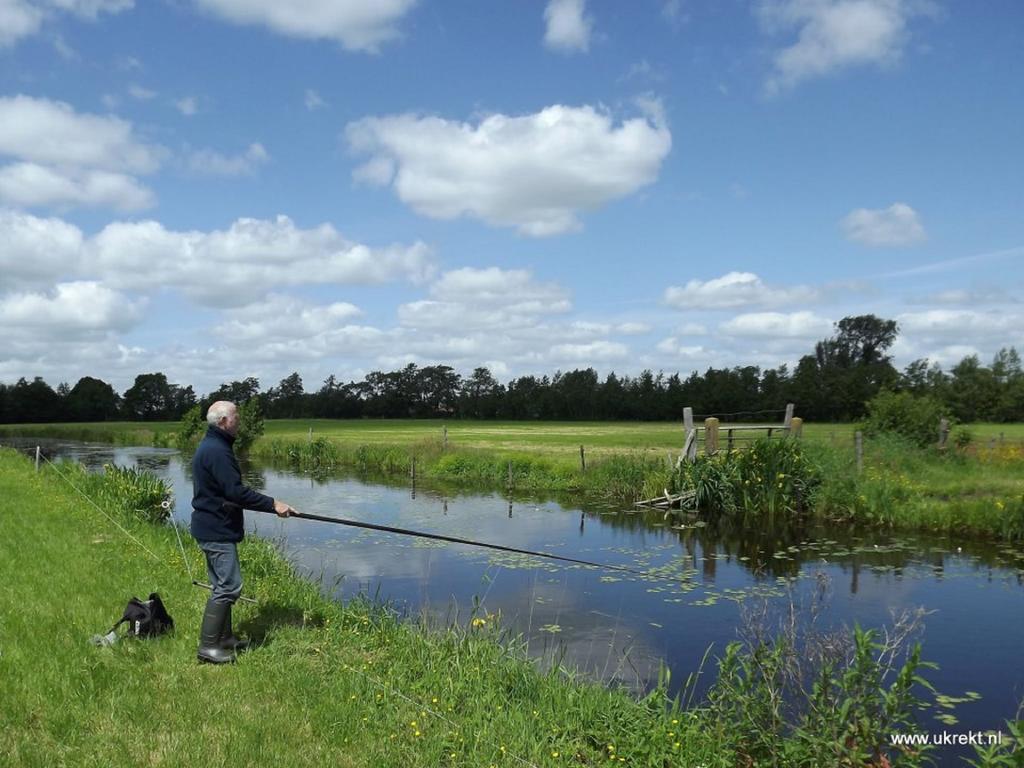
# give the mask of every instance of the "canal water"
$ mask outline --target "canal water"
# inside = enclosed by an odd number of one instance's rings
[[[891,626],[894,613],[923,609],[923,657],[939,667],[924,673],[942,694],[967,700],[944,712],[956,718],[920,723],[926,731],[961,733],[1003,729],[1024,697],[1024,547],[989,542],[851,530],[843,526],[795,529],[755,527],[724,529],[665,521],[661,514],[598,503],[393,484],[342,474],[315,477],[286,468],[245,464],[246,482],[304,511],[467,538],[636,569],[652,574],[650,578],[450,544],[247,511],[247,525],[251,533],[275,539],[300,571],[322,582],[324,591],[343,598],[362,593],[387,601],[403,613],[462,623],[499,612],[502,626],[523,638],[532,656],[576,668],[590,677],[642,689],[655,682],[660,664],[668,668],[677,691],[711,649],[694,694],[698,697],[713,680],[716,656],[761,614],[767,612],[769,624],[795,606],[803,618],[824,584],[827,595],[816,621],[821,630],[857,624],[865,628]],[[71,458],[97,469],[106,463],[145,468],[168,480],[174,489],[174,520],[187,524],[191,498],[190,470],[176,451],[52,441],[42,443],[47,455]],[[16,446],[24,449],[40,441],[24,440]]]

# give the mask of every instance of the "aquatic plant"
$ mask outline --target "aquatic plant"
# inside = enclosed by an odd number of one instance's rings
[[[712,517],[738,512],[748,515],[764,515],[770,517],[783,513],[799,513],[804,511],[812,491],[820,483],[820,471],[816,464],[807,457],[799,440],[792,439],[772,440],[763,438],[753,442],[749,450],[711,455],[698,455],[694,461],[682,463],[679,469],[677,485],[681,489],[694,491],[689,503],[694,510]]]
[[[108,464],[104,465],[102,473],[91,472],[76,462],[60,462],[53,469],[95,502],[106,512],[112,512],[129,518],[152,522],[161,522],[169,519],[170,509],[163,503],[171,498],[172,490],[167,482],[148,471]]]
[[[923,610],[896,615],[893,624],[881,630],[843,629],[824,631],[816,624],[827,606],[831,592],[828,576],[818,573],[814,591],[800,599],[791,590],[789,601],[774,615],[766,601],[759,608],[745,607],[740,632],[742,640],[729,644],[719,664],[719,677],[709,693],[709,719],[730,742],[741,765],[815,768],[825,765],[847,768],[894,765],[915,766],[927,764],[927,749],[895,746],[890,742],[892,733],[916,731],[916,713],[929,708],[934,689],[920,673],[936,665],[921,660],[921,646],[915,639],[923,628]]]

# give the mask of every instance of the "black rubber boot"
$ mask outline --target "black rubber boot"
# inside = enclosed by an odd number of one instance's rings
[[[225,621],[223,626],[220,645],[223,649],[237,652],[241,652],[248,649],[249,643],[247,640],[242,640],[234,635],[232,627],[232,605],[229,604],[227,610]]]
[[[230,604],[224,603],[217,603],[212,600],[208,600],[204,613],[201,629],[200,642],[197,652],[197,657],[200,662],[219,664],[234,662],[236,658],[235,653],[222,647],[221,639],[227,616],[230,611]]]

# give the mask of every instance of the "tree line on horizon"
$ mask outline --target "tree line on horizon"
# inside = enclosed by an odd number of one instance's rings
[[[408,366],[395,371],[372,371],[360,381],[341,382],[331,374],[316,392],[307,392],[297,371],[264,392],[257,377],[227,383],[199,398],[191,387],[170,383],[162,372],[140,374],[122,395],[101,379],[84,376],[73,387],[61,382],[55,390],[40,377],[0,386],[0,423],[20,423],[177,420],[198,404],[204,410],[215,400],[226,399],[241,403],[258,396],[267,418],[426,418],[533,420],[681,420],[684,406],[701,416],[731,414],[768,422],[790,402],[796,404],[796,414],[813,421],[851,421],[865,416],[865,403],[884,389],[935,397],[961,422],[984,421],[1005,422],[1024,421],[1024,375],[1016,348],[1002,348],[990,365],[983,365],[976,355],[966,356],[948,371],[922,358],[898,371],[887,352],[898,336],[897,322],[863,314],[837,321],[834,335],[817,343],[812,354],[804,355],[792,371],[785,365],[765,370],[753,365],[693,372],[687,377],[646,370],[636,376],[607,375],[602,381],[593,367],[540,376],[525,375],[501,384],[485,366],[464,377],[448,365]]]

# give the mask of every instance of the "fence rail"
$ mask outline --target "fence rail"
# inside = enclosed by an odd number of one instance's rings
[[[684,408],[684,438],[683,449],[678,464],[695,460],[702,445],[705,455],[713,455],[723,449],[730,453],[738,443],[751,442],[760,438],[787,437],[801,438],[802,434],[803,419],[794,416],[795,404],[789,403],[784,410],[764,411],[758,413],[784,413],[783,423],[765,424],[722,424],[718,417],[710,416],[704,419],[704,426],[697,426],[694,422],[693,411],[691,407]]]

